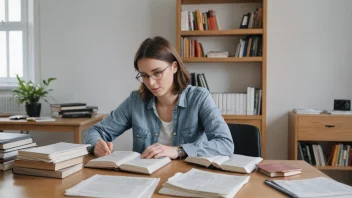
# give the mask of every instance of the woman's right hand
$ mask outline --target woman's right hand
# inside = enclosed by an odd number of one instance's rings
[[[94,155],[97,157],[101,157],[106,155],[111,154],[111,153],[113,150],[113,146],[112,142],[105,142],[104,140],[100,139],[99,139],[94,148]]]

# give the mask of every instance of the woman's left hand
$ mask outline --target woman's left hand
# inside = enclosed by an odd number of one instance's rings
[[[172,159],[176,159],[178,156],[178,150],[177,152],[178,147],[168,146],[163,145],[158,143],[156,143],[152,145],[147,147],[144,151],[141,156],[141,158],[153,158],[168,157]]]

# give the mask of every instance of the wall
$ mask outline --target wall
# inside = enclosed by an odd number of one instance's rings
[[[83,101],[91,105],[98,105],[100,113],[108,113],[121,103],[128,95],[130,91],[138,88],[138,82],[133,78],[136,74],[133,68],[133,57],[140,43],[147,37],[158,35],[163,36],[175,44],[175,0],[133,0],[125,1],[105,0],[101,1],[85,0],[63,0],[59,1],[51,0],[40,0],[40,40],[41,52],[40,56],[41,76],[45,78],[52,76],[58,77],[58,81],[53,84],[54,91],[52,95],[56,102]],[[352,98],[351,80],[352,74],[352,67],[348,67],[352,61],[352,41],[350,37],[352,30],[350,23],[352,1],[346,0],[333,1],[325,0],[296,1],[282,0],[268,0],[268,30],[267,85],[268,89],[267,100],[267,156],[271,159],[287,159],[287,112],[295,107],[332,108],[333,98]],[[73,141],[73,135],[69,133],[37,133],[33,133],[39,144],[47,144],[59,141]],[[132,141],[130,133],[126,133],[113,144],[120,150],[130,150]],[[47,105],[42,112],[49,113]],[[225,74],[219,74],[228,78]]]

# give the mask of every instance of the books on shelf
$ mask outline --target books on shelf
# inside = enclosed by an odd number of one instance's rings
[[[152,178],[134,177],[118,176],[100,175],[96,174],[65,191],[65,196],[72,196],[95,197],[113,197],[136,198],[151,198],[161,178]]]
[[[209,92],[209,86],[208,84],[204,73],[201,74],[192,72],[190,75],[191,75],[190,85],[195,86],[202,87],[208,89]]]
[[[235,172],[246,173],[250,173],[254,170],[256,169],[256,165],[264,159],[260,157],[254,157],[235,154],[234,153],[231,157],[227,156],[223,156],[201,157],[188,157],[184,160],[187,162],[201,165],[207,167],[211,166],[211,165],[219,169],[226,171]]]
[[[245,37],[240,39],[238,43],[236,48],[234,57],[258,57],[262,56],[262,37],[260,36],[247,36]]]
[[[125,171],[140,173],[147,174],[151,174],[162,167],[171,162],[170,158],[167,157],[159,159],[144,159],[140,158],[140,154],[136,152],[130,151],[114,151],[112,154],[90,160],[84,167],[98,168],[115,169],[119,169]]]
[[[341,183],[329,178],[321,177],[317,177],[317,178],[297,180],[265,180],[265,184],[270,186],[281,192],[286,194],[291,197],[303,198],[304,197],[336,197],[340,196],[351,197],[352,195],[352,187]]]
[[[205,55],[202,43],[201,44],[198,40],[185,37],[182,37],[181,40],[181,54],[180,52],[181,57],[205,57]]]
[[[287,164],[279,163],[274,163],[272,164],[259,164],[257,165],[259,172],[260,172],[270,177],[275,177],[290,176],[300,174],[302,173],[302,169]]]
[[[31,137],[31,135],[27,134],[9,133],[3,132],[1,133],[0,134],[0,170],[6,171],[12,168],[14,164],[14,160],[16,159],[18,154],[18,150],[32,147],[36,146],[36,144]]]
[[[215,103],[221,112],[222,114],[245,115],[261,115],[262,105],[262,90],[257,88],[251,87],[247,87],[247,93],[221,93],[213,92],[211,93]]]
[[[162,188],[160,189],[159,193],[168,195],[188,197],[234,197],[241,188],[249,181],[250,177],[248,176],[239,176],[229,175],[218,173],[214,173],[200,170],[192,168],[191,170],[185,173],[176,173],[173,177],[169,178],[167,182],[163,184]]]
[[[190,31],[197,30],[201,31],[206,30],[218,30],[219,28],[218,21],[214,10],[209,10],[206,12],[201,12],[197,9],[194,11],[181,10],[181,31]]]
[[[263,26],[263,8],[257,8],[256,11],[250,12],[252,13],[247,13],[242,16],[242,19],[239,28],[244,29],[258,28],[262,28]]]
[[[225,51],[209,51],[206,55],[206,57],[211,58],[224,58],[229,57],[229,52]]]

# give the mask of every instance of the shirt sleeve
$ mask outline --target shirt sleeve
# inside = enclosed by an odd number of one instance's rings
[[[227,124],[224,120],[220,112],[208,91],[205,92],[204,91],[199,104],[199,120],[202,124],[207,138],[200,138],[195,142],[182,145],[187,155],[192,157],[199,156],[214,156],[218,155],[227,156],[231,156],[234,151],[234,145],[231,134],[229,128]]]
[[[132,127],[131,116],[131,102],[133,95],[132,93],[130,96],[113,111],[103,120],[92,127],[88,129],[84,136],[84,142],[93,145],[87,149],[91,153],[93,150],[95,145],[100,138],[107,142],[110,142]]]

